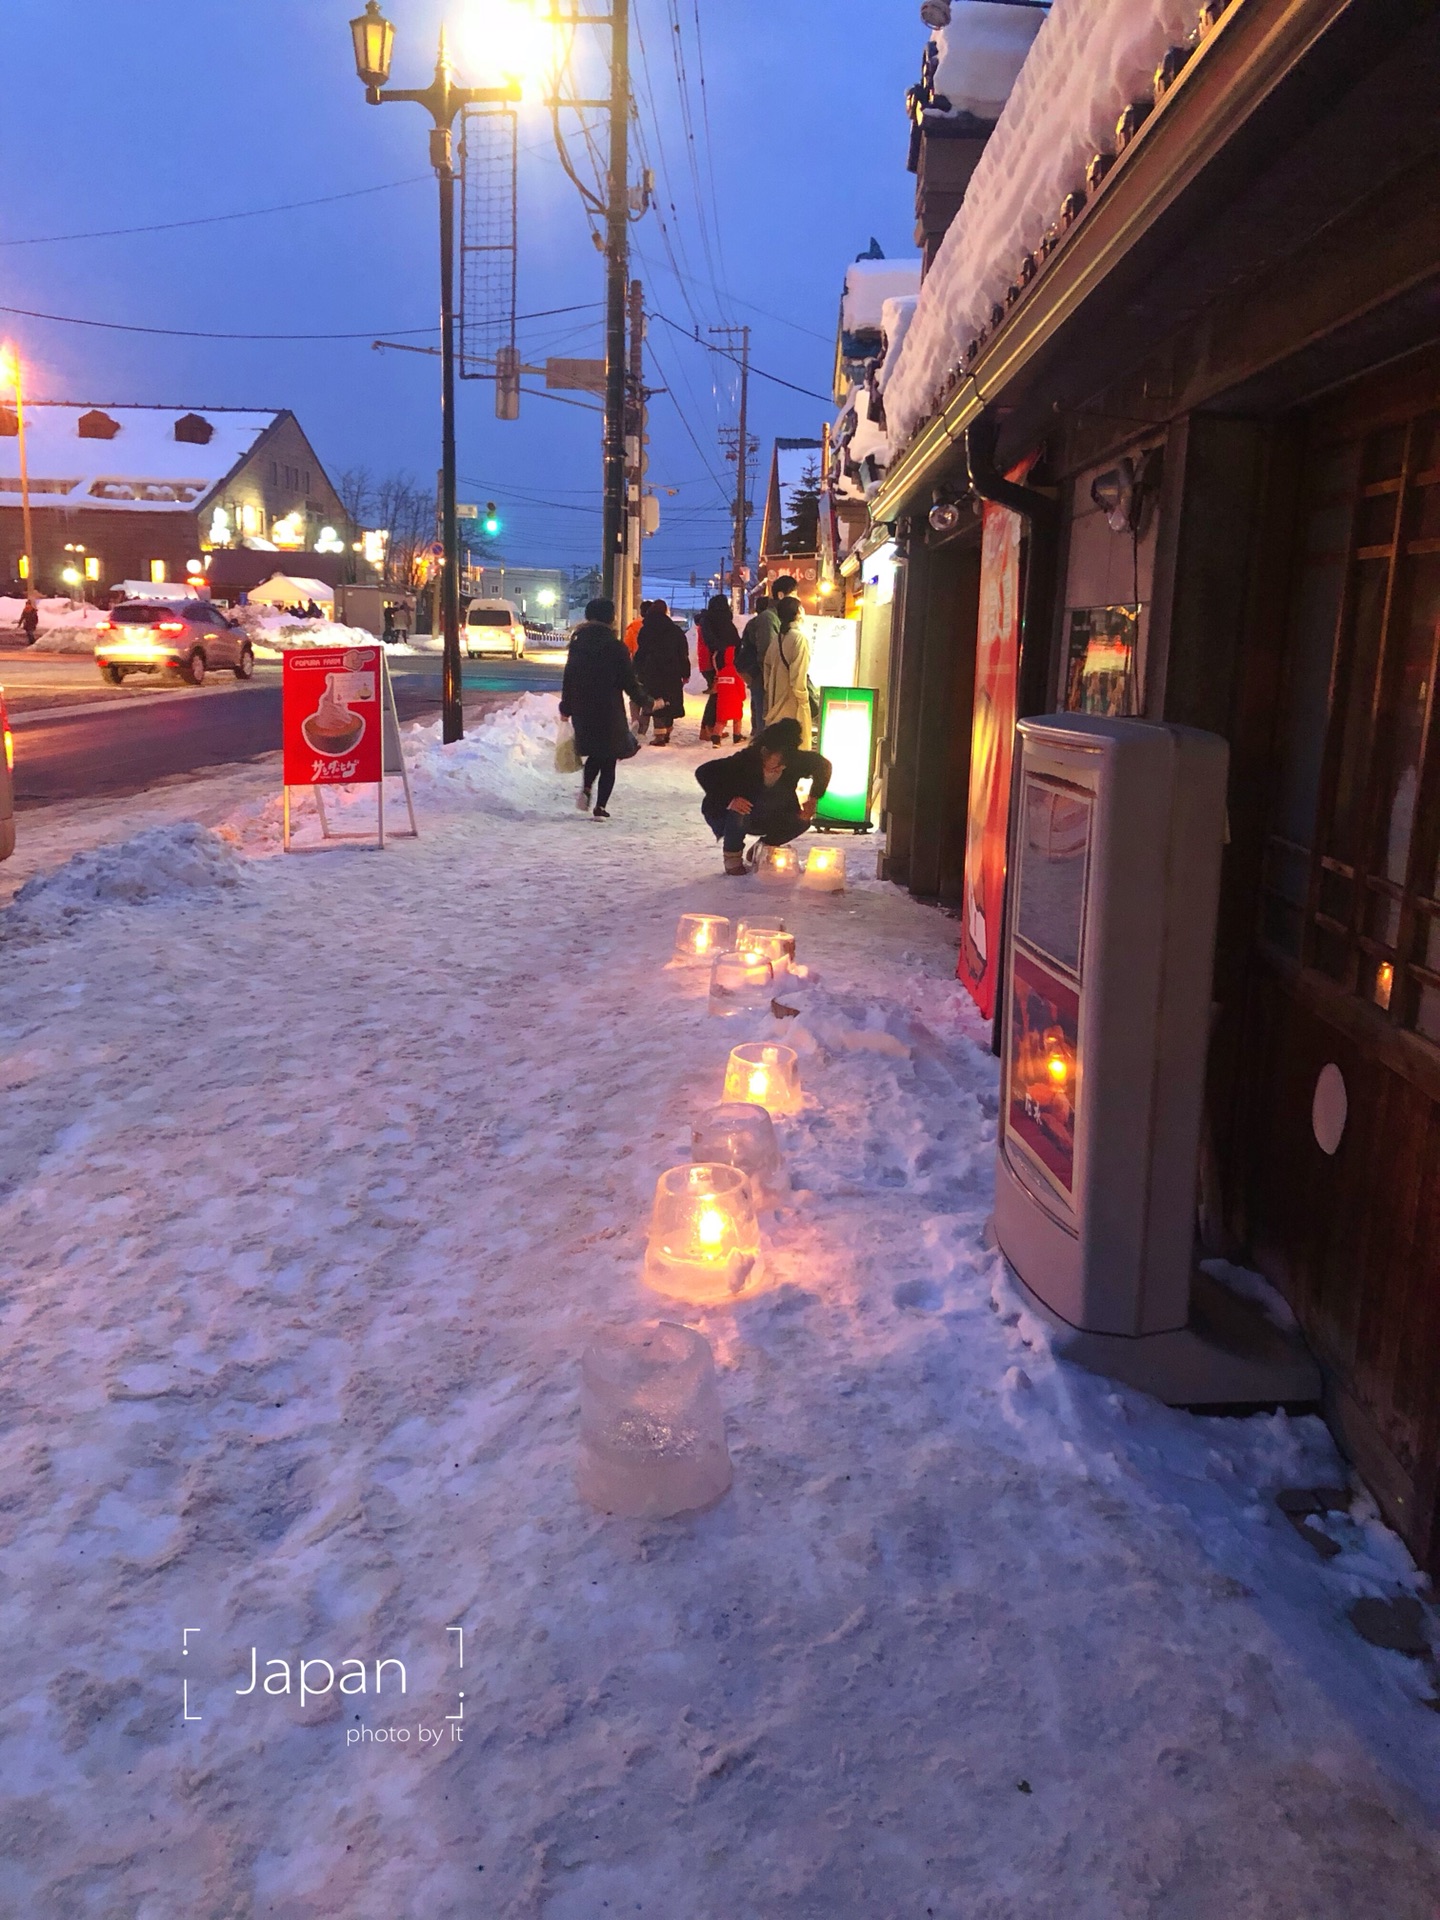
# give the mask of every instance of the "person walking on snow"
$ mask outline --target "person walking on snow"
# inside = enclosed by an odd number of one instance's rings
[[[614,627],[615,609],[612,600],[597,597],[586,604],[586,618],[575,630],[569,645],[560,701],[560,714],[573,723],[577,752],[583,760],[582,787],[576,801],[578,811],[590,813],[592,792],[597,796],[592,815],[596,820],[609,820],[608,803],[614,788],[618,760],[631,757],[639,749],[626,717],[625,696],[644,706],[648,704],[634,665]]]
[[[721,745],[727,725],[731,730],[733,740],[738,746],[743,738],[746,683],[737,663],[737,657],[742,643],[737,635],[734,645],[727,645],[717,668],[714,693],[715,703],[715,731],[712,744],[717,747]]]
[[[701,721],[701,738],[716,746],[721,745],[724,723],[717,721],[716,677],[740,643],[729,601],[721,594],[712,596],[697,620],[699,664],[710,691]]]
[[[801,732],[800,746],[807,752],[811,745],[811,713],[809,699],[809,646],[801,622],[802,609],[798,600],[788,597],[778,603],[780,632],[770,649],[765,661],[765,704],[768,724],[784,719],[793,719],[799,724]]]
[[[39,618],[38,607],[33,597],[27,594],[19,623],[29,645],[35,645],[38,637]]]
[[[764,682],[764,664],[773,643],[778,636],[780,623],[772,597],[766,593],[756,595],[753,614],[743,630],[737,662],[747,681],[751,699],[751,735],[756,738],[766,725]]]
[[[658,747],[669,743],[674,721],[683,715],[685,684],[692,670],[686,633],[669,615],[668,604],[662,599],[648,602],[638,636],[634,665],[648,697],[653,703],[653,744]]]
[[[740,752],[696,768],[696,777],[703,790],[702,815],[724,847],[724,872],[732,877],[745,874],[759,845],[783,845],[804,833],[813,819],[817,803],[827,790],[834,769],[824,756],[802,749],[799,722],[790,718],[771,723],[754,741]],[[796,785],[804,777],[811,781],[809,796],[801,802]],[[747,860],[745,841],[752,835],[757,841]]]
[[[627,624],[621,636],[627,650],[633,658],[636,652],[638,638],[644,615],[649,603],[641,600],[638,612]],[[630,708],[631,725],[637,736],[643,738],[649,723],[649,717],[632,701]]]

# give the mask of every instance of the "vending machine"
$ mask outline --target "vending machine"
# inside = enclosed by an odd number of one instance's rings
[[[1011,829],[995,1217],[998,1244],[1070,1358],[1180,1404],[1299,1401],[1315,1398],[1319,1381],[1304,1349],[1243,1302],[1222,1300],[1194,1265],[1197,1182],[1226,800],[1228,746],[1218,736],[1167,724],[1076,714],[1022,720]]]

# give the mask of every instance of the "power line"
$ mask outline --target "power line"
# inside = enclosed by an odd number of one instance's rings
[[[707,342],[699,339],[688,329],[664,315],[657,312],[652,315],[676,332],[700,345],[708,352],[728,360],[738,366],[740,362],[732,351],[725,348],[711,345]],[[758,367],[752,363],[749,370],[751,374],[805,396],[830,404],[833,396],[807,389]]]
[[[339,333],[235,333],[172,329],[60,315],[0,304],[0,312],[45,322],[171,338],[250,342],[344,341],[373,338],[380,333],[417,335],[435,333],[435,326],[401,329],[388,328]]]
[[[28,236],[0,240],[0,247],[6,248],[116,237],[125,237],[236,221],[340,202],[390,191],[433,178],[431,173],[320,197],[266,207],[160,223],[105,230],[90,230],[45,236]]]

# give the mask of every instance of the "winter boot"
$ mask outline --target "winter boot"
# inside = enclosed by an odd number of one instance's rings
[[[589,813],[591,809],[591,795],[589,790],[582,788],[577,794],[575,803],[577,810],[583,813]]]
[[[609,820],[611,816],[608,810],[602,806],[595,806],[593,813],[593,818],[598,821],[602,821]]]
[[[744,876],[747,871],[747,864],[745,856],[742,852],[728,850],[724,851],[724,871],[727,876]]]

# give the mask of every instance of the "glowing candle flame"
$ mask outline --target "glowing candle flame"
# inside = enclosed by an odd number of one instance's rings
[[[725,1216],[720,1210],[712,1205],[702,1209],[697,1219],[697,1236],[702,1247],[711,1250],[718,1248],[724,1236],[725,1228]]]
[[[755,1068],[749,1076],[748,1089],[751,1099],[762,1102],[769,1089],[769,1073],[763,1068]]]
[[[1393,987],[1394,968],[1391,962],[1381,962],[1377,968],[1375,982],[1375,992],[1374,996],[1376,1004],[1383,1009],[1389,1008]]]
[[[1052,1053],[1046,1059],[1046,1069],[1051,1081],[1057,1085],[1063,1085],[1068,1080],[1069,1072],[1067,1063],[1063,1056],[1057,1053]]]

